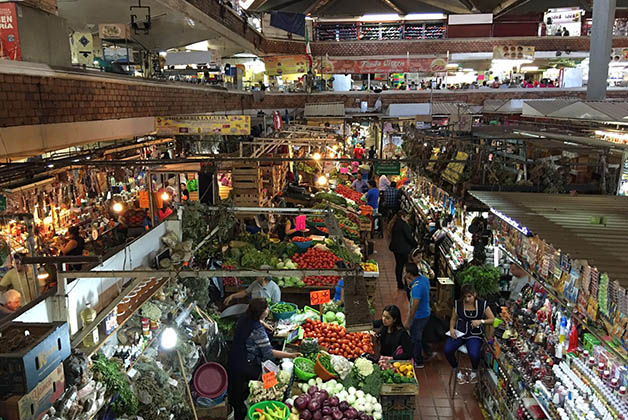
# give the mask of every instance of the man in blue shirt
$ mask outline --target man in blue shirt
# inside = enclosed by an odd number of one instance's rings
[[[377,189],[375,181],[372,179],[368,181],[369,188],[366,194],[366,199],[367,205],[371,206],[374,210],[373,214],[376,214],[375,209],[376,210],[378,206],[379,190]]]
[[[420,274],[417,265],[409,262],[406,266],[406,272],[405,279],[410,285],[410,300],[409,311],[405,325],[410,327],[410,335],[413,342],[413,356],[415,368],[424,368],[423,349],[426,354],[430,354],[428,345],[423,339],[423,333],[431,315],[429,298],[430,290],[430,283],[428,278]]]

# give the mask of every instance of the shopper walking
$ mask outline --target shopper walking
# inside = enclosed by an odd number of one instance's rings
[[[393,181],[388,188],[384,191],[380,190],[381,195],[380,202],[380,211],[387,220],[394,215],[400,208],[400,191],[396,187],[396,182]],[[380,182],[380,188],[381,186],[381,180]]]
[[[444,350],[447,360],[454,369],[458,369],[458,361],[456,357],[456,352],[461,346],[466,345],[466,346],[473,370],[471,374],[471,382],[477,381],[477,371],[481,357],[481,350],[484,332],[483,327],[486,324],[492,324],[494,319],[493,313],[485,300],[478,299],[474,287],[470,284],[464,284],[461,289],[461,299],[455,301],[450,322],[450,336],[447,340]],[[462,381],[462,375],[459,371],[457,380]]]
[[[277,358],[296,358],[298,353],[289,353],[273,349],[267,334],[262,323],[269,313],[267,301],[262,298],[252,299],[246,312],[238,322],[234,334],[234,339],[229,356],[228,367],[229,378],[228,399],[234,408],[235,420],[244,420],[248,414],[245,404],[249,394],[248,384],[250,380],[258,380],[262,371],[261,366],[263,362]]]
[[[405,265],[408,261],[408,257],[413,249],[417,246],[417,242],[414,238],[410,227],[408,223],[409,217],[405,211],[399,211],[395,217],[390,221],[388,232],[390,240],[389,250],[393,252],[396,264],[395,268],[395,272],[397,284],[397,288],[401,290],[406,289],[403,280],[403,270]]]
[[[413,344],[413,359],[415,368],[424,368],[423,351],[426,354],[431,354],[427,343],[423,338],[423,333],[429,321],[431,312],[429,299],[430,287],[430,283],[428,278],[420,274],[417,265],[409,262],[406,266],[406,280],[410,285],[410,301],[409,310],[405,325],[410,327],[410,334]]]

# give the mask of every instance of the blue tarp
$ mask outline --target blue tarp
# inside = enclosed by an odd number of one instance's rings
[[[299,14],[279,12],[271,12],[271,18],[270,22],[271,26],[279,28],[291,33],[297,34],[305,37],[305,14]]]

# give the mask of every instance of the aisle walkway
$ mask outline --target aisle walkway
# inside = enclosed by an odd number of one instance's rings
[[[448,397],[447,385],[451,369],[442,352],[442,343],[435,348],[439,353],[437,357],[426,363],[426,367],[417,372],[419,387],[415,420],[448,420],[453,419],[482,420],[483,416],[477,402],[473,396],[473,385],[458,386],[458,394],[453,401]],[[371,257],[378,262],[380,269],[380,275],[375,300],[376,316],[380,316],[383,309],[386,305],[395,304],[399,307],[404,317],[408,310],[408,301],[405,293],[396,289],[395,262],[393,255],[388,249],[388,240],[378,239],[374,242],[376,253]]]

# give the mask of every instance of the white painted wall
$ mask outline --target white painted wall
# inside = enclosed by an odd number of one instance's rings
[[[159,225],[98,266],[91,271],[132,270],[144,265],[149,267],[156,254],[162,246],[161,237],[169,230],[176,231],[180,236],[181,232],[180,222],[176,220],[170,220]],[[80,312],[88,301],[95,306],[101,293],[111,287],[118,285],[120,289],[129,279],[95,278],[79,278],[68,285],[68,309],[70,332],[72,336],[82,328],[82,323],[80,319]],[[21,322],[52,322],[52,307],[50,299],[41,303],[16,319]],[[103,302],[103,306],[107,306],[108,302]]]

